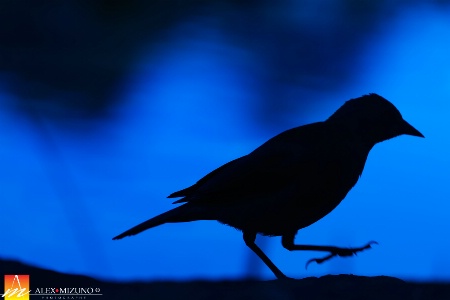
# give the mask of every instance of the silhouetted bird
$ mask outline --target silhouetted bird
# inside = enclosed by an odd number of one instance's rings
[[[215,220],[241,230],[246,245],[256,253],[278,278],[287,278],[272,262],[255,243],[256,233],[271,236],[282,236],[282,246],[289,250],[309,250],[330,252],[327,257],[312,259],[308,262],[321,263],[335,256],[351,256],[370,247],[373,241],[360,248],[342,248],[331,246],[301,245],[294,244],[294,238],[298,230],[311,225],[328,214],[340,203],[355,184],[362,173],[368,153],[375,144],[403,134],[422,137],[421,133],[404,120],[395,106],[381,96],[372,93],[355,99],[349,100],[324,122],[313,123],[288,130],[272,138],[249,154],[227,163],[208,174],[193,185],[168,196],[169,198],[184,197],[174,202],[184,204],[148,220],[115,237],[117,239],[136,234],[153,227],[166,223],[186,222],[198,220]]]

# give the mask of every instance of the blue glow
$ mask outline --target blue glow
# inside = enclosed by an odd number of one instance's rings
[[[129,80],[124,95],[128,105],[115,112],[117,119],[106,123],[90,136],[68,136],[52,124],[45,124],[57,146],[60,157],[48,155],[33,125],[4,109],[0,110],[0,179],[2,202],[0,257],[18,259],[55,270],[113,279],[150,279],[235,278],[246,275],[246,262],[250,254],[238,231],[214,222],[164,225],[132,238],[112,242],[111,238],[125,229],[173,207],[167,195],[193,183],[208,172],[230,160],[248,153],[277,132],[259,129],[249,115],[251,106],[260,96],[257,78],[251,78],[256,61],[250,54],[236,47],[218,32],[208,32],[194,26],[199,36],[181,38],[175,30],[167,45],[160,45],[158,54],[143,60]],[[450,279],[450,240],[446,237],[450,227],[449,218],[450,120],[448,116],[450,93],[450,11],[417,8],[406,11],[368,43],[361,57],[355,81],[338,91],[322,93],[327,105],[319,105],[302,123],[323,120],[346,100],[371,92],[376,92],[394,103],[406,119],[425,135],[425,139],[402,137],[377,145],[370,154],[362,178],[339,207],[323,220],[299,232],[297,241],[312,244],[362,245],[375,239],[380,245],[351,259],[335,259],[326,264],[303,269],[305,262],[318,254],[313,252],[291,253],[281,247],[279,238],[261,239],[269,256],[286,274],[297,278],[335,273],[352,273],[362,275],[388,275],[417,280]],[[53,185],[62,162],[76,188],[77,195],[66,195],[72,201],[83,201],[64,208]],[[293,111],[287,121],[291,127],[300,125]],[[262,278],[273,278],[271,272],[262,265]],[[13,96],[2,93],[3,104]],[[77,214],[68,218],[70,211]]]

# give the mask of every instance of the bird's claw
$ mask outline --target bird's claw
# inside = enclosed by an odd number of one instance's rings
[[[320,264],[336,256],[345,257],[356,255],[358,254],[356,253],[363,251],[372,247],[372,245],[377,244],[378,246],[378,242],[374,241],[370,241],[370,242],[365,245],[365,246],[357,248],[338,248],[334,251],[330,252],[330,254],[322,258],[315,258],[308,260],[305,266],[305,269],[307,269],[310,263],[314,262],[318,264]]]
[[[305,269],[307,269],[310,263],[314,262],[318,264],[320,264],[328,260],[337,255],[338,254],[332,253],[327,256],[322,258],[315,258],[308,260],[305,266]]]

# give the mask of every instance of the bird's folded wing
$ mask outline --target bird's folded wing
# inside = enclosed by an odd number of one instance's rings
[[[307,184],[308,180],[317,169],[317,155],[314,143],[310,139],[311,132],[304,133],[306,125],[287,131],[271,139],[251,153],[226,164],[209,173],[195,184],[183,190],[171,194],[168,198],[185,197],[173,203],[189,202],[204,203],[219,203],[237,201],[248,195],[256,196],[278,191],[288,184],[292,183],[293,180]]]

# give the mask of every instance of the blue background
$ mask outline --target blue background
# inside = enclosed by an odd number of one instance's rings
[[[268,51],[256,53],[253,45],[234,38],[233,33],[247,30],[246,26],[224,30],[223,20],[209,10],[184,16],[139,46],[120,81],[104,99],[115,99],[101,115],[88,116],[71,112],[70,108],[50,107],[54,102],[33,102],[34,93],[25,96],[10,88],[11,80],[24,80],[18,73],[0,68],[0,160],[1,230],[0,257],[18,260],[54,270],[116,280],[171,279],[230,279],[251,276],[270,279],[274,276],[244,244],[240,232],[212,221],[165,225],[124,240],[112,241],[112,237],[136,224],[173,207],[166,195],[190,185],[207,173],[232,159],[246,154],[274,135],[289,128],[325,119],[347,100],[372,92],[378,93],[396,105],[405,119],[425,135],[425,139],[403,136],[377,145],[371,152],[361,179],[340,205],[322,220],[298,233],[297,243],[360,246],[371,240],[379,241],[379,245],[353,258],[335,258],[322,265],[311,265],[307,271],[304,266],[308,259],[323,255],[315,252],[290,252],[281,247],[280,238],[258,238],[257,242],[285,274],[298,278],[330,274],[387,275],[416,280],[450,280],[449,202],[450,138],[450,6],[443,4],[426,5],[418,1],[395,9],[385,7],[377,17],[376,25],[366,32],[360,28],[358,42],[342,49],[328,48],[331,53],[341,52],[341,56],[326,55],[337,65],[330,70],[311,72],[294,62],[291,69],[279,75],[262,53],[283,57],[274,46],[279,29],[261,25],[261,36],[257,41]],[[329,32],[340,14],[335,1],[318,1],[323,8],[307,1],[281,1],[279,5],[273,4],[269,19],[285,28],[311,28],[320,42],[322,32]],[[219,11],[245,18],[248,12],[225,7]],[[61,92],[42,96],[62,101],[69,94]],[[352,37],[358,23],[341,31]],[[23,112],[24,103],[33,107],[33,114]],[[267,89],[273,80],[278,82],[277,89]],[[298,53],[304,61],[310,61],[307,53]],[[81,93],[72,93],[73,99],[86,96]]]

